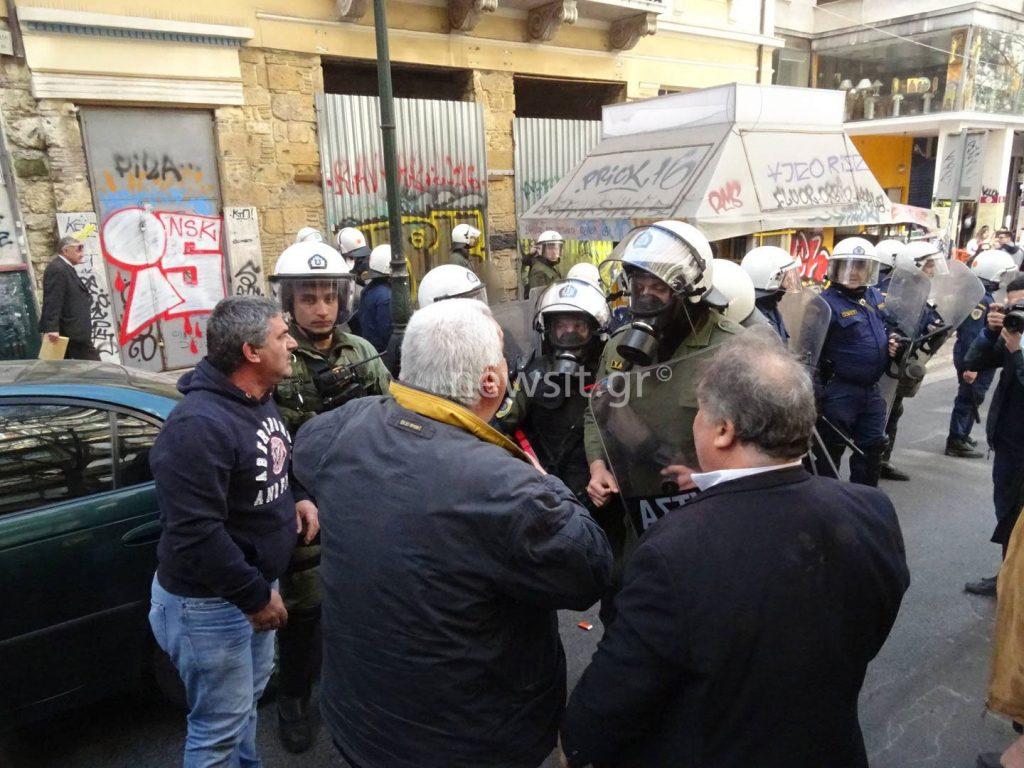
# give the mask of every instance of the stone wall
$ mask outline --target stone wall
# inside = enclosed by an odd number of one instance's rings
[[[26,231],[28,249],[39,291],[43,269],[56,251],[56,212],[94,211],[88,180],[85,153],[76,107],[71,102],[34,99],[30,91],[30,73],[24,60],[4,55],[0,60],[0,109],[15,178],[18,201]],[[7,29],[6,20],[0,20],[0,28]]]
[[[226,107],[215,110],[223,202],[225,206],[255,206],[258,210],[265,273],[271,274],[276,258],[302,226],[312,226],[325,231],[326,216],[321,186],[314,92],[323,91],[322,72],[319,56],[244,47],[239,52],[245,104],[240,107]]]
[[[469,98],[481,104],[483,109],[488,173],[487,219],[491,259],[507,291],[514,292],[518,283],[517,268],[518,260],[514,182],[511,172],[514,164],[513,127],[515,100],[512,72],[473,70]]]

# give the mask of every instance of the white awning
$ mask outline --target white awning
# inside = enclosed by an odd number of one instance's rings
[[[620,240],[635,225],[662,219],[681,219],[697,225],[713,240],[778,229],[840,227],[891,223],[891,203],[842,128],[843,104],[841,92],[736,84],[604,109],[602,141],[522,217],[523,235],[534,236],[544,229],[554,229],[570,240]]]

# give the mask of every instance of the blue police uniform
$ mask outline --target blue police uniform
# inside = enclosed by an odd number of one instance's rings
[[[373,345],[378,352],[384,352],[392,332],[391,306],[391,289],[389,283],[386,279],[376,279],[370,281],[361,294],[358,312],[358,320],[362,336]]]
[[[953,362],[960,382],[951,415],[947,442],[965,442],[970,435],[975,422],[974,417],[977,408],[981,406],[994,378],[995,369],[990,369],[979,372],[973,385],[965,383],[962,378],[965,370],[965,359],[972,344],[984,330],[989,309],[994,300],[992,292],[986,292],[981,301],[957,329],[957,337],[953,350]]]
[[[881,455],[886,443],[885,433],[886,405],[878,384],[889,362],[887,329],[884,316],[884,303],[881,293],[874,287],[868,288],[861,299],[853,299],[834,284],[820,294],[833,311],[821,359],[821,379],[824,386],[820,412],[828,422],[821,425],[818,430],[832,459],[838,468],[846,444],[842,436],[849,438],[864,455],[853,454],[850,461],[851,481],[867,485],[877,485]],[[827,473],[827,468],[819,465],[819,472]]]
[[[790,335],[786,328],[783,316],[779,310],[778,305],[780,297],[776,295],[755,299],[755,305],[778,335],[784,344],[788,346]]]

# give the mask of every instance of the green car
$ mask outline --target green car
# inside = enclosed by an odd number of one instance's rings
[[[179,681],[152,639],[147,619],[151,580],[156,567],[156,545],[160,533],[154,484],[147,457],[164,420],[181,397],[175,387],[175,377],[133,371],[117,365],[75,361],[18,361],[0,363],[0,694],[0,727],[8,728],[136,686],[155,670],[172,686]]]

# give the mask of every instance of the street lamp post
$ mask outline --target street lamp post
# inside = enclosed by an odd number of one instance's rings
[[[391,309],[393,325],[393,346],[397,349],[412,311],[410,292],[410,279],[403,252],[401,210],[399,200],[396,142],[396,128],[387,27],[385,0],[374,0],[374,15],[382,144],[385,173],[386,195],[391,251]]]

